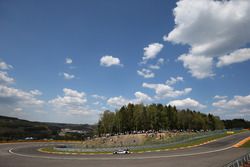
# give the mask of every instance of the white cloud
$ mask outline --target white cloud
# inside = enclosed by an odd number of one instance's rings
[[[215,95],[214,98],[215,99],[226,99],[228,97],[226,96]]]
[[[136,99],[133,100],[135,104],[136,103],[141,103],[149,101],[153,100],[152,99],[150,96],[142,92],[136,91],[138,92],[134,92],[136,93],[134,94],[136,98]]]
[[[137,70],[137,74],[144,77],[145,78],[154,78],[155,76],[155,75],[151,70],[143,68],[142,70]]]
[[[24,110],[23,109],[18,107],[19,108],[15,108],[14,111],[20,112]]]
[[[42,92],[36,89],[35,90],[31,90],[30,93],[35,96],[39,96],[42,95]]]
[[[81,98],[85,97],[85,93],[83,92],[78,92],[78,91],[67,88],[64,88],[63,91],[66,97],[67,96]]]
[[[66,88],[64,88],[63,91],[64,92],[64,96],[63,97],[59,96],[56,98],[49,101],[49,103],[53,104],[55,106],[60,106],[58,107],[67,106],[76,106],[84,104],[87,100],[85,96],[85,93],[83,92],[78,92],[78,91]]]
[[[157,65],[158,63],[159,65],[164,64],[164,60],[165,61],[163,58],[159,58],[157,61]]]
[[[91,96],[96,99],[106,100],[107,98],[104,96],[99,95],[95,94],[91,95]]]
[[[102,104],[98,101],[97,101],[92,104],[96,105],[98,105]]]
[[[119,97],[112,97],[107,100],[107,104],[114,107],[120,107],[124,105],[126,105],[131,102],[131,101],[121,96],[117,96]]]
[[[66,73],[63,73],[63,75],[64,79],[69,80],[74,79],[76,77],[74,75]]]
[[[179,77],[173,78],[175,77],[172,77],[168,80],[166,82],[167,85],[173,85],[177,83],[178,82],[183,82],[184,81],[183,77],[177,76]]]
[[[85,104],[87,101],[86,94],[83,92],[79,92],[75,90],[67,88],[65,88],[63,89],[64,95],[63,97],[59,96],[49,101],[48,103],[52,105],[57,112],[69,115],[90,115],[92,110],[88,108]]]
[[[179,57],[179,60],[183,61],[184,67],[189,69],[190,73],[195,77],[200,79],[213,76],[212,68],[213,62],[213,57],[219,57],[224,56],[225,57],[219,58],[218,66],[228,65],[232,63],[245,61],[249,59],[247,55],[238,54],[230,55],[234,51],[245,46],[250,42],[250,17],[249,19],[250,11],[250,1],[241,0],[221,1],[205,0],[201,1],[193,0],[184,0],[177,2],[177,6],[174,10],[175,22],[175,27],[168,35],[164,36],[164,40],[179,44],[188,44],[190,47],[189,53],[183,56]],[[224,55],[230,54],[229,58]],[[201,60],[201,65],[199,65]]]
[[[0,71],[0,103],[2,115],[13,116],[17,117],[15,116],[21,117],[26,115],[27,117],[27,112],[32,111],[33,111],[42,107],[44,107],[45,102],[43,100],[39,100],[36,96],[38,95],[39,90],[36,90],[26,91],[9,86],[11,84],[15,82],[14,78],[8,76],[8,73],[4,71]],[[3,70],[7,70],[13,67],[11,66],[1,62],[0,68]]]
[[[125,98],[122,96],[112,97],[107,100],[107,104],[111,106],[116,107],[118,108],[128,104],[131,103],[135,104],[144,103],[148,102],[153,100],[150,96],[142,92],[138,91],[134,93],[135,98],[133,99],[129,99]]]
[[[66,64],[72,64],[73,62],[74,61],[70,58],[66,58],[65,61]]]
[[[8,64],[0,59],[0,70],[8,70],[13,68],[13,66]]]
[[[249,108],[245,108],[241,110],[240,109],[240,113],[248,113],[246,114],[250,115],[250,109]]]
[[[67,116],[77,115],[81,115],[79,116],[85,115],[83,116],[88,116],[92,114],[93,114],[94,111],[90,109],[82,107],[78,107],[80,106],[76,107],[72,108],[74,107],[68,107],[67,111],[62,111],[61,113],[64,114],[69,115]],[[60,111],[58,112],[60,113]]]
[[[160,68],[160,66],[158,65],[149,65],[149,68],[155,70],[161,69]]]
[[[200,110],[206,108],[206,106],[195,100],[190,98],[185,98],[187,99],[178,100],[174,100],[169,102],[168,105],[175,106],[179,109],[187,109]]]
[[[246,95],[248,96],[234,96],[234,98],[230,100],[222,99],[219,100],[211,104],[218,109],[216,110],[221,111],[222,111],[221,114],[222,112],[221,116],[232,119],[233,118],[242,118],[249,119],[250,117],[250,109],[249,111],[250,105],[250,95]]]
[[[39,105],[37,106],[44,104],[44,101],[40,100],[35,97],[37,95],[31,94],[33,93],[28,92],[18,89],[9,87],[2,85],[0,85],[0,97],[1,101],[0,103],[8,105],[15,104],[22,106],[33,105]]]
[[[100,65],[102,66],[109,67],[114,65],[119,66],[123,66],[123,64],[121,64],[120,59],[109,55],[107,55],[103,56],[100,60]]]
[[[184,54],[179,57],[178,58],[179,61],[182,61],[185,68],[189,69],[189,71],[192,75],[194,77],[201,79],[209,77],[213,77],[215,75],[212,70],[213,60],[211,57],[201,56],[196,56],[188,54]]]
[[[250,95],[246,96],[234,96],[234,98],[230,100],[227,100],[223,99],[216,102],[212,103],[212,105],[219,108],[230,109],[240,109],[238,110],[249,108],[250,106]]]
[[[144,63],[146,63],[149,59],[153,59],[156,58],[157,54],[159,54],[159,53],[162,49],[164,47],[163,44],[157,43],[151,43],[153,44],[149,44],[147,48],[146,46],[144,49],[144,54],[143,59],[142,57]]]
[[[7,72],[1,71],[0,72],[0,84],[5,84],[3,85],[7,84],[11,84],[15,82],[15,80],[13,78],[9,77]]]
[[[167,80],[168,84],[155,84],[143,83],[143,85],[142,86],[146,88],[153,89],[155,90],[156,98],[161,98],[159,99],[165,98],[169,98],[181,96],[185,95],[191,92],[192,90],[192,88],[186,88],[182,90],[175,90],[171,85],[167,85],[169,84],[170,81],[168,81]]]
[[[160,67],[164,64],[164,60],[165,59],[162,58],[158,59],[156,64],[152,65],[153,64],[149,65],[150,70],[151,69],[156,70],[160,69]]]
[[[230,64],[243,62],[249,60],[250,60],[250,50],[249,48],[245,48],[243,49],[239,49],[227,55],[222,56],[218,58],[220,60],[217,63],[217,67],[220,67],[230,65]]]
[[[176,26],[168,35],[164,37],[165,40],[170,41],[177,43],[188,44],[191,46],[191,53],[197,55],[210,55],[215,56],[224,54],[243,46],[250,41],[250,31],[249,33],[250,25],[249,19],[250,11],[250,2],[243,0],[220,1],[206,0],[201,1],[191,0],[182,0],[177,3],[177,6],[174,10],[175,22]]]
[[[226,99],[222,99],[216,102],[213,102],[212,105],[216,107],[224,108],[225,105],[227,101]]]

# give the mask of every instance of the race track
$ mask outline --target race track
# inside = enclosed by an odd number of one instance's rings
[[[64,155],[43,153],[36,150],[40,149],[39,148],[48,146],[49,145],[54,145],[59,143],[24,143],[4,144],[0,144],[0,167],[26,167],[30,166],[37,167],[108,167],[125,167],[129,166],[138,167],[171,167],[175,166],[182,167],[182,166],[189,167],[197,166],[201,167],[219,167],[245,154],[250,151],[249,149],[241,148],[237,148],[231,147],[236,143],[245,138],[250,136],[250,131],[243,133],[226,137],[227,138],[220,139],[214,142],[197,147],[178,150],[156,152],[144,153],[135,153],[128,155]]]

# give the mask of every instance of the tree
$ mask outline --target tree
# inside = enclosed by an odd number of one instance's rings
[[[224,129],[224,124],[219,117],[214,116],[211,114],[207,115],[199,112],[189,110],[189,109],[178,111],[175,106],[164,106],[161,104],[153,104],[145,106],[142,104],[128,104],[127,106],[123,106],[118,110],[114,112],[106,111],[102,114],[97,126],[99,135],[105,133],[120,133],[142,130],[177,130],[175,129],[184,130],[204,130],[211,129],[209,130]],[[241,120],[235,120],[234,122],[235,126],[241,126],[246,127],[247,125]],[[232,123],[227,121],[226,123],[232,127],[233,127]]]

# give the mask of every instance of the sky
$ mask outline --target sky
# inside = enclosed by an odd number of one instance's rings
[[[175,105],[179,109],[189,109],[213,114],[223,119],[243,118],[250,120],[250,6],[250,1],[242,0],[217,1],[209,0],[183,0],[179,1],[165,0],[108,0],[104,1],[92,0],[45,0],[41,1],[29,0],[0,0],[0,115],[11,116],[36,121],[95,124],[104,110],[114,111],[124,105],[131,103],[137,104],[142,103],[146,105],[156,103]]]

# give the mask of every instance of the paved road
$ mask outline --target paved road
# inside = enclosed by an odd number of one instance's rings
[[[138,167],[153,167],[151,166],[160,167],[171,167],[175,166],[182,167],[180,166],[191,167],[195,166],[210,167],[219,167],[236,158],[241,156],[250,151],[249,149],[237,148],[233,148],[232,145],[245,138],[250,136],[250,132],[248,132],[239,134],[227,137],[211,143],[201,146],[193,148],[189,148],[181,150],[169,151],[155,152],[138,154],[122,155],[61,155],[42,153],[37,151],[38,148],[44,147],[49,144],[43,143],[29,143],[7,144],[0,144],[0,167],[26,167],[30,166],[39,167],[91,167],[97,166],[104,167],[125,167],[129,166]],[[53,145],[53,143],[48,143]]]

